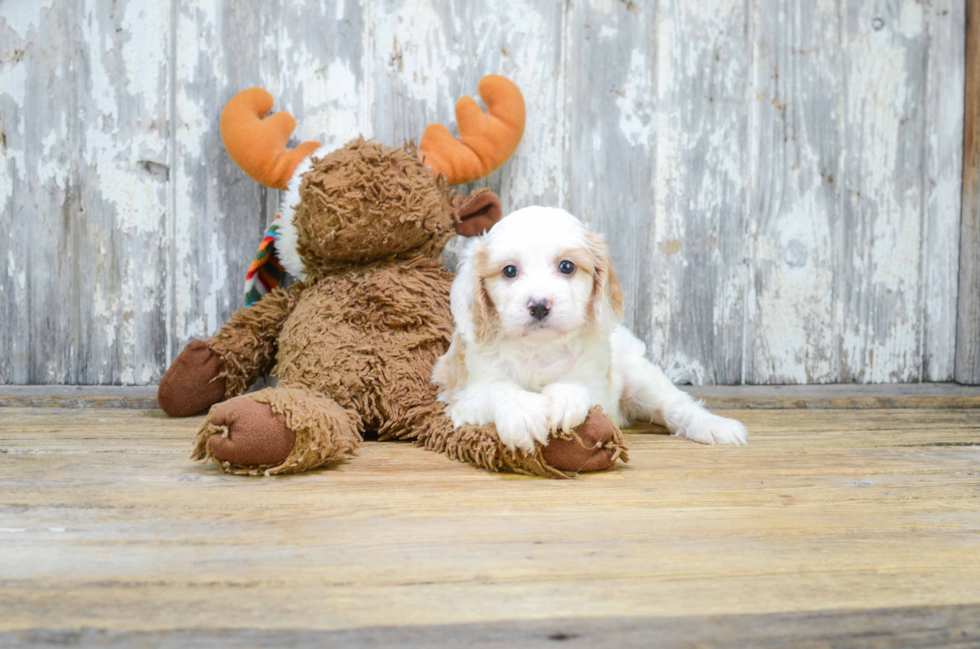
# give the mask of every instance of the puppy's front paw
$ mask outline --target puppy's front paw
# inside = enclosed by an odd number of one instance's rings
[[[482,405],[470,400],[463,399],[453,405],[449,412],[450,418],[455,428],[458,428],[465,425],[474,425],[478,426],[490,423],[482,420],[481,413]]]
[[[506,403],[496,407],[495,423],[498,436],[501,442],[512,451],[519,448],[529,453],[533,452],[536,441],[547,445],[549,434],[549,425],[550,399],[542,394],[521,391]]]
[[[584,422],[592,405],[590,401],[587,389],[579,385],[564,383],[552,383],[543,389],[542,394],[550,398],[551,406],[548,423],[550,432],[554,433],[560,430],[568,433]]]
[[[709,413],[705,413],[690,423],[685,429],[677,431],[677,434],[694,441],[706,444],[737,445],[746,445],[748,434],[743,424],[735,420],[722,417]]]

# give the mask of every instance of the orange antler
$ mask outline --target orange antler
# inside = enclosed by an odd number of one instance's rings
[[[515,151],[522,137],[525,124],[525,104],[520,90],[507,78],[497,75],[490,75],[482,78],[477,87],[489,113],[484,113],[470,96],[460,99],[455,106],[459,135],[457,141],[442,124],[430,124],[424,132],[418,150],[422,162],[435,173],[445,175],[450,185],[468,183],[488,175],[504,164]]]
[[[316,142],[308,141],[290,150],[286,146],[296,124],[295,120],[289,113],[279,112],[265,119],[273,104],[272,95],[260,88],[250,88],[235,95],[226,105],[221,115],[220,126],[223,141],[230,156],[244,172],[260,183],[269,187],[285,190],[290,179],[298,164],[321,145]]]

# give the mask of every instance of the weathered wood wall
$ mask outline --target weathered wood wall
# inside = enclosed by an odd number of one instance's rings
[[[537,203],[564,205],[608,235],[628,298],[628,320],[674,379],[699,383],[895,382],[951,380],[955,369],[962,164],[965,8],[963,0],[633,0],[466,0],[309,0],[281,4],[246,0],[0,0],[0,269],[0,383],[154,383],[188,339],[210,335],[241,303],[241,278],[279,196],[256,185],[229,162],[216,126],[222,103],[244,86],[263,85],[299,120],[298,137],[339,145],[359,132],[392,144],[417,136],[429,121],[452,122],[452,104],[488,72],[506,73],[525,90],[529,114],[527,134],[514,160],[486,181],[510,209]]]
[[[963,160],[963,182],[957,324],[957,339],[955,379],[962,383],[980,384],[980,0],[966,0],[966,72]]]

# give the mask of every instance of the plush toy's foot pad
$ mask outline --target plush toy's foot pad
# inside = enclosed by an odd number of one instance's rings
[[[256,401],[246,397],[232,400],[215,407],[209,415],[208,422],[211,426],[220,430],[208,438],[209,455],[221,462],[228,462],[239,467],[254,467],[280,464],[289,456],[295,446],[296,434],[287,427],[285,415],[273,412],[269,404]]]
[[[610,468],[618,460],[629,461],[621,431],[599,408],[593,408],[584,422],[577,427],[571,435],[562,435],[551,438],[546,446],[541,449],[542,455],[548,464],[560,470],[573,473],[599,471]]]
[[[188,416],[196,414],[223,400],[225,396],[225,380],[221,375],[224,368],[221,357],[211,352],[206,342],[199,340],[195,340],[190,342],[175,360],[162,378],[158,390],[158,402],[162,410],[172,416]]]

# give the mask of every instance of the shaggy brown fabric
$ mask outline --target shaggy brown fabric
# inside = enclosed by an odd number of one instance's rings
[[[448,191],[444,179],[433,176],[419,163],[412,148],[394,149],[360,139],[314,163],[303,178],[295,217],[300,255],[309,277],[287,290],[274,289],[253,306],[239,310],[206,345],[223,360],[224,396],[237,398],[213,408],[198,434],[193,458],[215,460],[228,472],[254,475],[298,472],[340,461],[354,453],[365,430],[377,431],[381,439],[415,440],[422,446],[483,467],[551,477],[563,477],[622,458],[622,436],[583,435],[555,441],[559,445],[584,444],[590,448],[556,454],[559,465],[550,465],[539,447],[533,454],[507,452],[492,426],[453,429],[430,379],[436,359],[448,349],[453,328],[449,300],[452,278],[437,258],[457,223],[491,224],[499,218],[499,199],[482,189],[466,198]],[[260,376],[270,372],[279,378],[279,387],[242,394]]]
[[[225,398],[226,385],[223,376],[224,363],[221,356],[212,352],[205,341],[195,340],[190,342],[174,361],[161,380],[158,389],[158,404],[168,415],[182,417],[196,414]]]
[[[260,376],[268,375],[275,363],[279,337],[283,323],[293,310],[306,284],[298,282],[287,289],[276,288],[250,307],[237,310],[221,330],[208,341],[208,347],[224,360],[223,376],[225,388],[225,399],[243,394]]]
[[[304,176],[300,189],[300,200],[294,219],[298,234],[299,251],[303,260],[316,260],[306,265],[310,277],[319,277],[346,265],[355,265],[409,251],[415,256],[436,257],[453,234],[449,195],[443,179],[435,179],[420,162],[411,148],[391,148],[359,138],[317,161]]]

